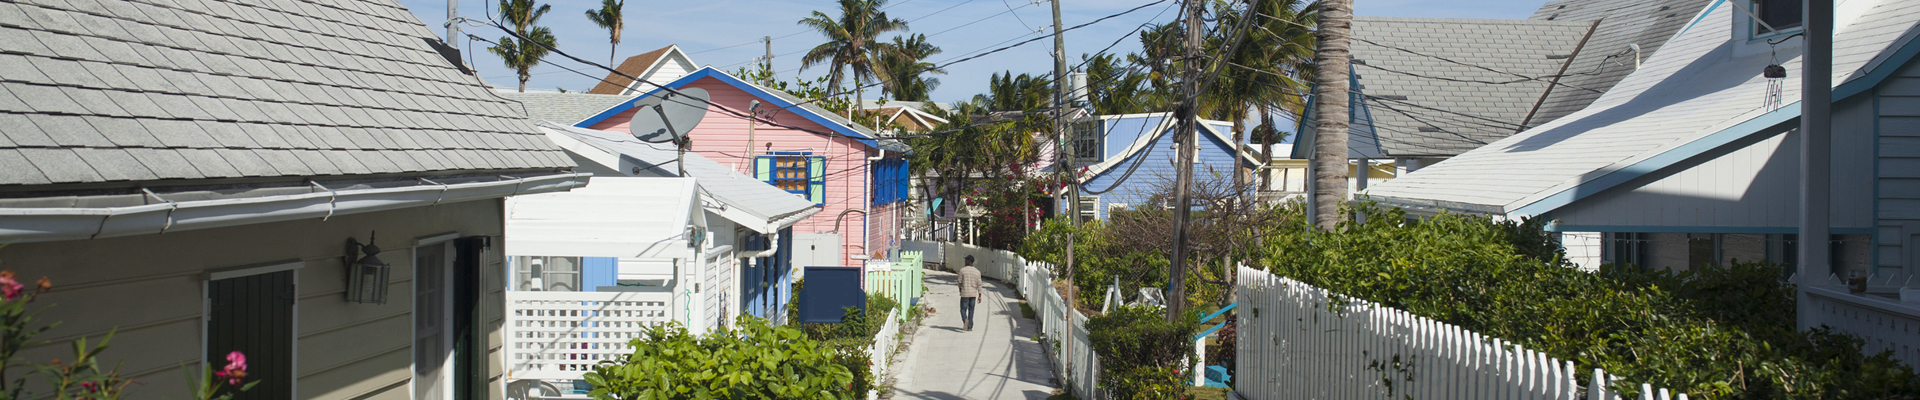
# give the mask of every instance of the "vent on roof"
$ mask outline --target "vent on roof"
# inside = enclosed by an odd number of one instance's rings
[[[1350,62],[1352,64],[1365,65],[1367,64],[1365,60],[1361,59],[1351,59]]]
[[[1566,8],[1566,5],[1561,5],[1556,8],[1557,9],[1562,9]]]
[[[1376,96],[1376,97],[1387,100],[1395,100],[1404,101],[1409,99],[1409,97],[1404,95],[1384,95],[1382,96]]]
[[[1663,6],[1657,11],[1665,11],[1670,9],[1672,7],[1668,6]]]
[[[1560,15],[1556,14],[1549,17],[1545,19],[1547,20],[1555,20]]]
[[[1552,60],[1556,60],[1567,59],[1572,57],[1572,55],[1546,55],[1546,59]]]
[[[1442,129],[1434,127],[1421,127],[1417,129],[1420,132],[1444,132]]]

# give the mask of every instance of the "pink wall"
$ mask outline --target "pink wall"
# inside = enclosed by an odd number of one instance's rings
[[[836,136],[826,136],[794,129],[757,124],[753,137],[755,154],[764,155],[770,142],[774,151],[807,151],[826,158],[826,203],[822,211],[796,224],[793,231],[814,233],[834,231],[834,219],[847,209],[863,209],[871,214],[864,218],[858,213],[848,214],[840,229],[844,265],[863,265],[850,257],[885,249],[887,242],[878,234],[892,230],[892,218],[880,218],[882,210],[869,210],[870,173],[865,158],[878,155],[879,150],[868,147],[854,139]],[[752,160],[745,157],[749,120],[715,109],[710,109],[705,117],[691,132],[692,144],[691,151],[725,165],[733,165],[742,173],[752,174]],[[715,78],[709,77],[692,82],[685,87],[707,89],[715,108],[724,107],[745,114],[750,101],[756,97]],[[796,114],[798,108],[771,112],[771,120],[779,124],[826,132],[833,131]],[[628,110],[588,127],[597,130],[631,132],[626,125],[634,111]],[[863,246],[866,238],[878,238],[870,251]],[[771,103],[762,99],[762,114],[767,116]]]

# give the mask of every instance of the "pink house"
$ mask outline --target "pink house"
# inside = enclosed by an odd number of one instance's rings
[[[708,66],[664,85],[674,89],[697,88],[706,90],[712,99],[704,120],[689,132],[692,152],[737,169],[816,203],[823,210],[793,226],[794,249],[793,266],[862,265],[863,259],[899,246],[899,241],[908,183],[904,154],[909,147],[789,94],[755,85]],[[630,100],[574,125],[597,130],[625,132],[635,110]],[[758,100],[758,118],[748,120],[750,105]],[[656,88],[641,98],[665,92]]]

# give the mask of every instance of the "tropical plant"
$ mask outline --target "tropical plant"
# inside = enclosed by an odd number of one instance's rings
[[[534,0],[500,0],[499,7],[503,18],[511,25],[514,35],[501,38],[494,46],[487,48],[490,52],[500,57],[507,68],[515,70],[517,74],[520,92],[525,92],[527,83],[531,76],[530,70],[549,54],[549,49],[555,46],[556,40],[548,28],[535,25],[544,14],[550,10],[550,5],[540,5]]]
[[[1092,349],[1100,358],[1101,380],[1110,397],[1124,399],[1176,399],[1181,397],[1191,385],[1188,372],[1182,370],[1191,360],[1194,349],[1193,335],[1198,331],[1197,317],[1189,314],[1170,323],[1159,308],[1142,306],[1122,306],[1110,313],[1090,318],[1086,324]]]
[[[584,378],[594,389],[587,395],[599,400],[672,399],[855,399],[866,395],[850,391],[855,375],[839,362],[849,356],[842,354],[843,350],[822,346],[797,328],[769,326],[765,320],[743,315],[736,323],[702,335],[695,335],[676,322],[651,326],[641,332],[642,336],[629,342],[635,353],[619,359],[601,361]]]
[[[802,69],[826,63],[832,68],[827,74],[829,87],[839,88],[844,77],[851,76],[854,82],[855,106],[861,104],[864,80],[886,75],[878,61],[884,57],[901,56],[901,50],[877,39],[881,34],[907,30],[906,20],[889,17],[883,10],[887,0],[838,0],[841,15],[836,17],[817,11],[797,23],[821,33],[828,41],[809,50],[802,58]]]
[[[598,9],[585,10],[585,15],[592,22],[598,26],[609,31],[610,43],[609,67],[615,66],[617,47],[621,40],[621,35],[624,28],[622,12],[624,7],[624,0],[602,0],[602,6]]]
[[[1313,177],[1313,209],[1309,210],[1317,228],[1330,231],[1349,218],[1340,211],[1348,196],[1349,147],[1349,90],[1350,47],[1348,40],[1351,35],[1353,4],[1352,0],[1321,0],[1318,14],[1321,21],[1316,28],[1315,76],[1316,106],[1313,111],[1315,123],[1315,140],[1313,164],[1316,172]]]
[[[1221,2],[1215,13],[1221,16],[1216,34],[1205,40],[1206,53],[1224,55],[1208,64],[1213,79],[1198,99],[1200,114],[1233,122],[1233,141],[1237,151],[1242,145],[1249,115],[1259,111],[1270,131],[1271,117],[1265,115],[1277,110],[1295,111],[1303,108],[1306,85],[1298,76],[1312,67],[1312,30],[1307,28],[1317,17],[1317,6],[1298,0],[1251,0],[1248,6],[1252,10],[1233,10]],[[1237,183],[1245,175],[1235,172],[1232,176]]]
[[[1129,66],[1122,57],[1109,53],[1094,55],[1082,55],[1084,69],[1088,76],[1088,99],[1094,113],[1100,115],[1114,115],[1165,111],[1164,104],[1154,103],[1153,100],[1164,100],[1166,96],[1156,96],[1151,94],[1146,84],[1149,74],[1140,70],[1137,65]]]
[[[57,326],[58,322],[41,325],[34,320],[42,310],[30,310],[29,306],[36,298],[52,289],[50,281],[43,276],[32,289],[17,281],[13,271],[0,271],[0,379],[0,400],[52,398],[63,399],[114,399],[122,397],[124,389],[132,382],[118,375],[117,368],[102,368],[97,357],[107,349],[111,334],[92,344],[84,337],[72,342],[72,360],[65,363],[56,358],[49,363],[27,362],[18,354],[25,349],[49,343],[36,337]],[[46,393],[28,392],[28,381],[35,376],[44,379]]]
[[[218,371],[212,369],[212,365],[208,365],[203,368],[200,374],[196,377],[191,368],[185,368],[185,372],[195,399],[200,400],[227,400],[254,387],[260,381],[246,382],[247,366],[245,355],[239,351],[232,351],[226,356],[227,364]],[[227,391],[221,389],[232,389]]]
[[[927,42],[924,34],[916,34],[911,36],[895,36],[889,46],[896,50],[881,53],[879,59],[883,90],[895,100],[912,101],[927,101],[931,92],[942,83],[936,78],[927,78],[923,74],[947,74],[944,70],[925,59],[942,52],[940,48]]]

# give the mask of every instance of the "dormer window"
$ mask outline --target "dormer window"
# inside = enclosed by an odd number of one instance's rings
[[[1753,39],[1759,39],[1783,36],[1799,32],[1802,26],[1802,0],[1751,0],[1752,11],[1756,19],[1750,26]]]

